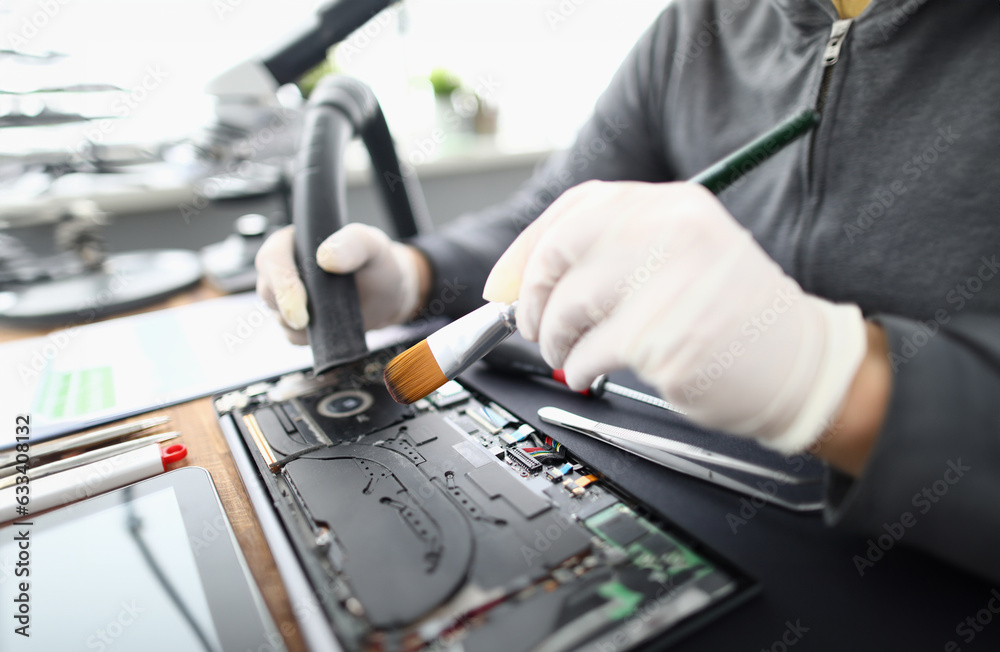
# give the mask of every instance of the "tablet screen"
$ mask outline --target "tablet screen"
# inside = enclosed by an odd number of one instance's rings
[[[242,597],[247,589],[225,577],[226,565],[213,563],[209,575],[203,565],[229,545],[228,529],[217,519],[187,511],[187,524],[173,485],[149,491],[141,483],[36,519],[30,530],[30,639],[17,634],[11,617],[0,630],[0,650],[221,650],[235,648],[226,644],[224,616],[221,635],[212,601],[229,599],[219,590]],[[18,552],[14,539],[18,527],[0,529],[0,595],[9,606],[23,577],[13,576]],[[214,528],[216,536],[197,536]],[[243,614],[251,624],[256,614]],[[198,527],[198,517],[205,521],[203,529]]]

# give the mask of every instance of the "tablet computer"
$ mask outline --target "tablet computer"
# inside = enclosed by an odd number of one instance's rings
[[[284,650],[282,641],[241,554],[208,471],[198,467],[185,467],[29,520],[30,525],[14,525],[0,529],[0,598],[8,615],[0,632],[0,649],[11,652],[21,650],[202,651]]]

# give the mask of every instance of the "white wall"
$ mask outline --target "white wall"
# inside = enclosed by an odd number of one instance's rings
[[[414,103],[422,90],[408,81],[440,65],[454,70],[501,105],[501,128],[508,137],[532,144],[566,144],[631,45],[656,16],[668,0],[404,0],[368,29],[372,37],[357,36],[337,54],[341,67],[373,84],[382,101],[393,129],[406,134],[428,118],[425,103]],[[181,135],[205,119],[209,105],[199,90],[214,73],[257,52],[308,16],[317,0],[6,0],[0,7],[0,47],[62,51],[72,55],[57,78],[47,67],[22,68],[0,60],[0,87],[11,88],[68,81],[110,81],[130,89],[150,80],[150,71],[159,71],[158,79],[132,115],[143,118],[140,126],[117,130],[115,135],[126,139],[139,129],[143,137]]]

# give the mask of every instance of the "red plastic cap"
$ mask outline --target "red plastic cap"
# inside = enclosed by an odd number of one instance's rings
[[[566,385],[565,372],[563,369],[554,369],[552,375],[553,380]],[[590,388],[577,392],[585,396],[590,394]]]
[[[182,444],[173,444],[161,449],[161,458],[165,471],[168,464],[179,461],[185,458],[187,454],[187,448]]]

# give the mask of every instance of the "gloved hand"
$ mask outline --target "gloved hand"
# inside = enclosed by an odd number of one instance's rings
[[[418,254],[413,248],[393,241],[379,228],[351,222],[330,236],[317,249],[316,257],[318,266],[332,273],[354,273],[361,303],[362,315],[366,330],[403,322],[412,317],[420,302]],[[306,291],[295,264],[293,226],[287,226],[274,233],[264,242],[256,257],[255,264],[258,272],[257,293],[277,313],[289,339],[296,344],[307,344],[306,328],[309,318],[306,302]]]
[[[752,437],[781,452],[792,453],[810,447],[835,417],[867,349],[865,322],[857,306],[833,303],[803,292],[706,188],[690,183],[589,182],[569,190],[521,234],[495,265],[483,291],[487,300],[510,302],[519,297],[517,324],[525,338],[539,340],[543,357],[555,368],[564,368],[569,386],[583,390],[598,374],[627,366],[703,426]]]

